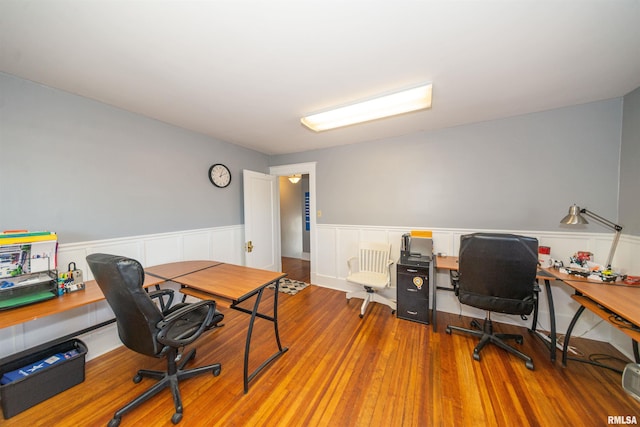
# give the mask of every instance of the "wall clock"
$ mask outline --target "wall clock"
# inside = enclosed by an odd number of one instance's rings
[[[214,186],[221,188],[227,187],[231,181],[231,174],[229,170],[225,165],[221,164],[213,164],[209,169],[209,179]]]

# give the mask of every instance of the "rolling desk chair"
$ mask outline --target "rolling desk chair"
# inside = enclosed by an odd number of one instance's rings
[[[217,377],[222,369],[220,363],[186,370],[182,368],[195,356],[195,349],[191,349],[187,355],[183,356],[179,353],[179,349],[192,343],[207,330],[215,327],[225,317],[216,310],[214,301],[201,301],[197,303],[179,303],[172,307],[173,290],[167,289],[148,293],[143,289],[144,271],[139,262],[125,257],[105,254],[92,254],[87,257],[87,261],[97,283],[115,314],[119,336],[124,345],[133,351],[156,358],[167,357],[167,372],[157,371],[139,370],[133,381],[138,384],[144,376],[160,380],[145,392],[116,412],[108,425],[112,427],[118,426],[123,415],[144,402],[165,388],[170,386],[176,411],[171,420],[175,425],[181,421],[183,409],[180,393],[178,386],[179,380],[210,372]],[[151,298],[163,298],[169,297],[163,312]]]
[[[449,334],[454,330],[473,335],[481,339],[474,350],[473,358],[479,362],[481,349],[490,342],[524,360],[527,368],[533,370],[534,366],[531,358],[508,344],[504,340],[513,339],[520,344],[524,341],[522,335],[494,333],[490,313],[494,312],[524,316],[532,313],[537,301],[537,285],[535,281],[538,258],[538,240],[533,238],[509,234],[477,233],[461,236],[459,259],[459,272],[455,290],[461,303],[486,310],[487,314],[482,326],[474,319],[470,325],[475,329],[469,329],[448,325],[445,330]]]

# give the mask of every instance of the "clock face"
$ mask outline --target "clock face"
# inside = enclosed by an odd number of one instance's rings
[[[209,168],[209,178],[213,185],[217,187],[222,188],[226,187],[230,184],[231,178],[231,174],[229,170],[225,165],[219,164],[215,164]]]

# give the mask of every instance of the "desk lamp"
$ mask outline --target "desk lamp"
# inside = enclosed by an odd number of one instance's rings
[[[606,264],[607,270],[611,270],[611,264],[618,243],[622,228],[622,226],[616,224],[584,208],[582,209],[575,204],[569,208],[569,213],[560,222],[563,224],[573,225],[580,224],[588,224],[588,221],[584,218],[583,214],[595,220],[601,224],[615,231],[615,235],[613,241]]]

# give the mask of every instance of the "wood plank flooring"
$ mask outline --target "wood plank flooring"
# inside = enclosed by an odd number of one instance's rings
[[[359,318],[360,301],[346,302],[345,293],[312,285],[294,296],[279,294],[280,337],[289,350],[251,383],[249,393],[244,395],[242,384],[242,357],[249,318],[246,314],[224,308],[225,326],[200,339],[195,365],[222,362],[222,374],[218,377],[206,375],[183,381],[180,386],[184,404],[184,417],[179,426],[540,426],[607,426],[608,416],[636,416],[640,421],[640,403],[626,394],[620,386],[620,375],[611,371],[571,361],[566,368],[550,362],[546,348],[524,329],[509,325],[495,324],[498,331],[523,333],[525,338],[522,350],[533,357],[536,369],[530,372],[520,360],[493,346],[484,349],[480,363],[470,357],[476,342],[471,336],[444,334],[445,324],[468,325],[469,319],[446,313],[438,313],[439,332],[435,334],[430,326],[397,319],[385,305],[371,304],[364,319]],[[85,382],[14,417],[0,422],[1,426],[105,426],[116,410],[153,383],[148,378],[136,385],[131,380],[138,368],[163,369],[164,361],[141,356],[123,347],[87,362]],[[172,426],[173,403],[169,391],[165,391],[123,417],[121,426]],[[251,354],[252,369],[276,349],[272,324],[258,319],[254,330]],[[575,343],[584,353],[607,353],[620,356],[610,345],[577,339]],[[269,291],[264,302],[265,311],[272,302],[273,292]],[[291,273],[290,277],[299,280],[299,275]]]

